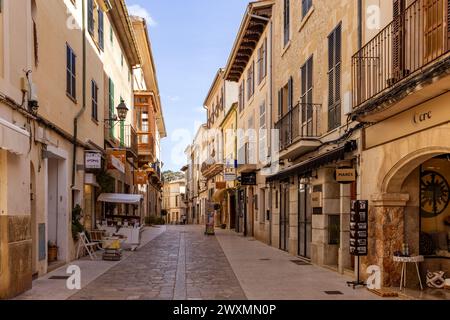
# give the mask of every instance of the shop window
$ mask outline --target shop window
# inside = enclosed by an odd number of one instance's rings
[[[331,245],[337,245],[339,244],[340,236],[340,216],[338,215],[328,215],[328,244]]]
[[[450,168],[449,164],[450,156],[446,156],[432,159],[423,164],[420,169],[420,232],[420,254],[427,256],[437,256],[450,257],[450,185],[449,181],[450,173]]]

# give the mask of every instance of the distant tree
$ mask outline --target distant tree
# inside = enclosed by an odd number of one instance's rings
[[[184,179],[185,175],[183,172],[176,172],[169,170],[163,172],[163,177],[165,182],[169,182],[177,180]]]

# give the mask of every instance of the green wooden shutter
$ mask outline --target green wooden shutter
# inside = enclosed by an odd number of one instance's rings
[[[111,120],[114,116],[114,84],[111,78],[109,80],[109,117]],[[109,137],[114,138],[114,129],[111,122],[110,135],[111,136]]]

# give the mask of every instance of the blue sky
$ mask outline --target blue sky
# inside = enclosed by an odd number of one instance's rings
[[[204,100],[215,75],[218,69],[225,66],[248,2],[244,0],[130,0],[126,0],[130,13],[146,17],[149,25],[149,32],[152,43],[168,136],[162,143],[164,170],[179,170],[186,161],[183,153],[184,149],[192,140],[198,125],[206,121],[206,117],[203,107]]]

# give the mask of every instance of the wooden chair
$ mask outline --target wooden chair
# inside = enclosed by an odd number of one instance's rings
[[[76,259],[77,258],[78,260],[80,253],[81,250],[86,250],[92,260],[95,260],[97,256],[96,255],[95,248],[99,247],[97,242],[90,242],[85,233],[83,232],[78,234],[79,236],[79,241],[77,253]]]
[[[100,250],[104,250],[102,246],[103,245],[103,241],[102,241],[105,235],[105,231],[101,230],[93,230],[89,232],[90,238],[92,243],[97,243],[97,248]]]

